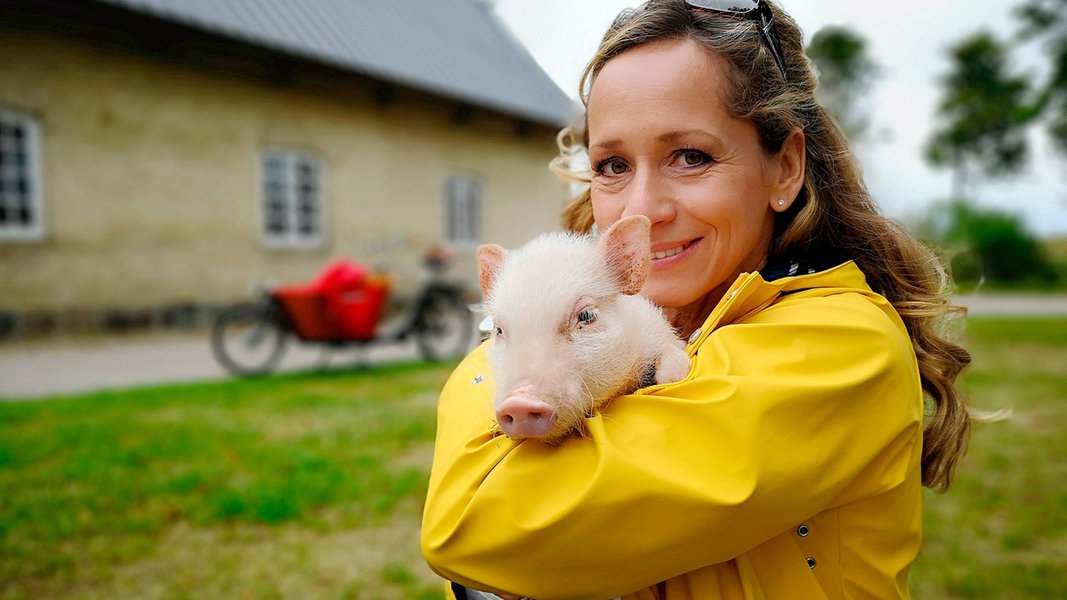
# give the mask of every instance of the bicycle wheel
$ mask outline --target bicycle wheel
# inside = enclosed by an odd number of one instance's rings
[[[211,345],[215,358],[229,373],[244,377],[264,375],[276,368],[286,348],[288,333],[280,323],[272,306],[264,304],[246,303],[225,309],[217,318],[212,329]]]
[[[471,348],[471,341],[474,334],[473,315],[469,307],[458,296],[451,294],[438,293],[430,295],[423,304],[416,332],[417,345],[423,357],[428,360],[437,361],[456,359],[466,354]]]

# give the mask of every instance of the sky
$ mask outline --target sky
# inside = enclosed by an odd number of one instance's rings
[[[949,196],[952,181],[948,170],[929,167],[921,156],[933,126],[935,109],[941,95],[940,79],[949,71],[948,47],[981,28],[992,31],[1005,39],[1017,30],[1017,21],[1010,13],[1020,0],[898,0],[894,2],[867,2],[852,0],[778,0],[803,28],[806,38],[827,25],[847,26],[867,39],[869,53],[881,72],[864,101],[871,113],[871,140],[854,148],[861,162],[869,191],[886,214],[907,222],[924,213],[928,206]],[[592,56],[602,34],[620,10],[637,5],[641,0],[494,0],[494,11],[563,91],[577,98],[578,80],[587,60]],[[979,205],[1019,214],[1030,232],[1042,236],[1067,236],[1067,155],[1055,156],[1044,136],[1036,135],[1031,150],[1031,165],[1024,173],[1008,180],[974,185],[969,188]]]

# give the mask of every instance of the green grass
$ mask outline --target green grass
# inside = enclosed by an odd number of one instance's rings
[[[446,365],[414,364],[353,371],[281,376],[258,380],[150,388],[30,402],[0,403],[0,599],[30,598],[113,599],[441,599],[441,585],[418,556],[418,527],[432,450],[436,394],[451,369]],[[963,384],[977,408],[1014,410],[1007,420],[975,426],[969,452],[947,494],[926,494],[924,553],[912,572],[916,599],[1042,599],[1067,597],[1067,318],[971,320],[963,334],[976,359]]]
[[[924,519],[925,541],[923,554],[913,571],[912,579],[915,598],[1005,600],[1067,598],[1067,379],[1067,318],[1039,318],[1031,319],[970,319],[964,338],[975,359],[966,375],[964,386],[976,407],[988,410],[1009,409],[1013,412],[1006,420],[974,425],[968,453],[960,466],[951,489],[945,494],[926,493]]]
[[[417,531],[432,449],[436,395],[450,369],[447,365],[408,365],[345,373],[310,374],[255,380],[145,389],[24,403],[0,403],[0,598],[233,598],[439,598],[440,585],[418,558]]]

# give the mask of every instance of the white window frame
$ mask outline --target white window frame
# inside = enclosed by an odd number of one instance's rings
[[[0,222],[0,242],[39,242],[45,239],[45,214],[43,181],[41,163],[42,149],[41,128],[37,119],[27,114],[0,107],[0,148],[5,159],[0,165],[0,209],[6,214]],[[7,216],[20,209],[29,211],[27,223],[13,223]],[[18,153],[23,157],[20,165],[10,159]],[[14,137],[15,130],[23,132],[21,142]]]
[[[468,175],[453,175],[446,180],[444,188],[444,221],[445,237],[449,244],[459,248],[473,247],[481,243],[484,199],[482,182],[476,178]]]
[[[266,247],[282,249],[312,249],[322,247],[326,241],[326,199],[324,162],[312,153],[282,148],[268,148],[261,153],[259,164],[260,170],[259,184],[260,192],[260,238]],[[307,189],[301,190],[300,174],[302,170],[310,171],[312,178]],[[303,214],[310,208],[310,216]],[[274,229],[276,224],[281,226],[280,230]]]

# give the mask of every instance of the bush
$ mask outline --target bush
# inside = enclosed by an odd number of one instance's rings
[[[1038,239],[1028,231],[1017,216],[997,210],[977,208],[957,200],[938,210],[943,214],[935,214],[931,221],[941,224],[931,228],[938,244],[948,249],[953,276],[957,284],[967,285],[986,284],[996,287],[1026,287],[1047,288],[1054,287],[1059,279],[1057,271]]]

